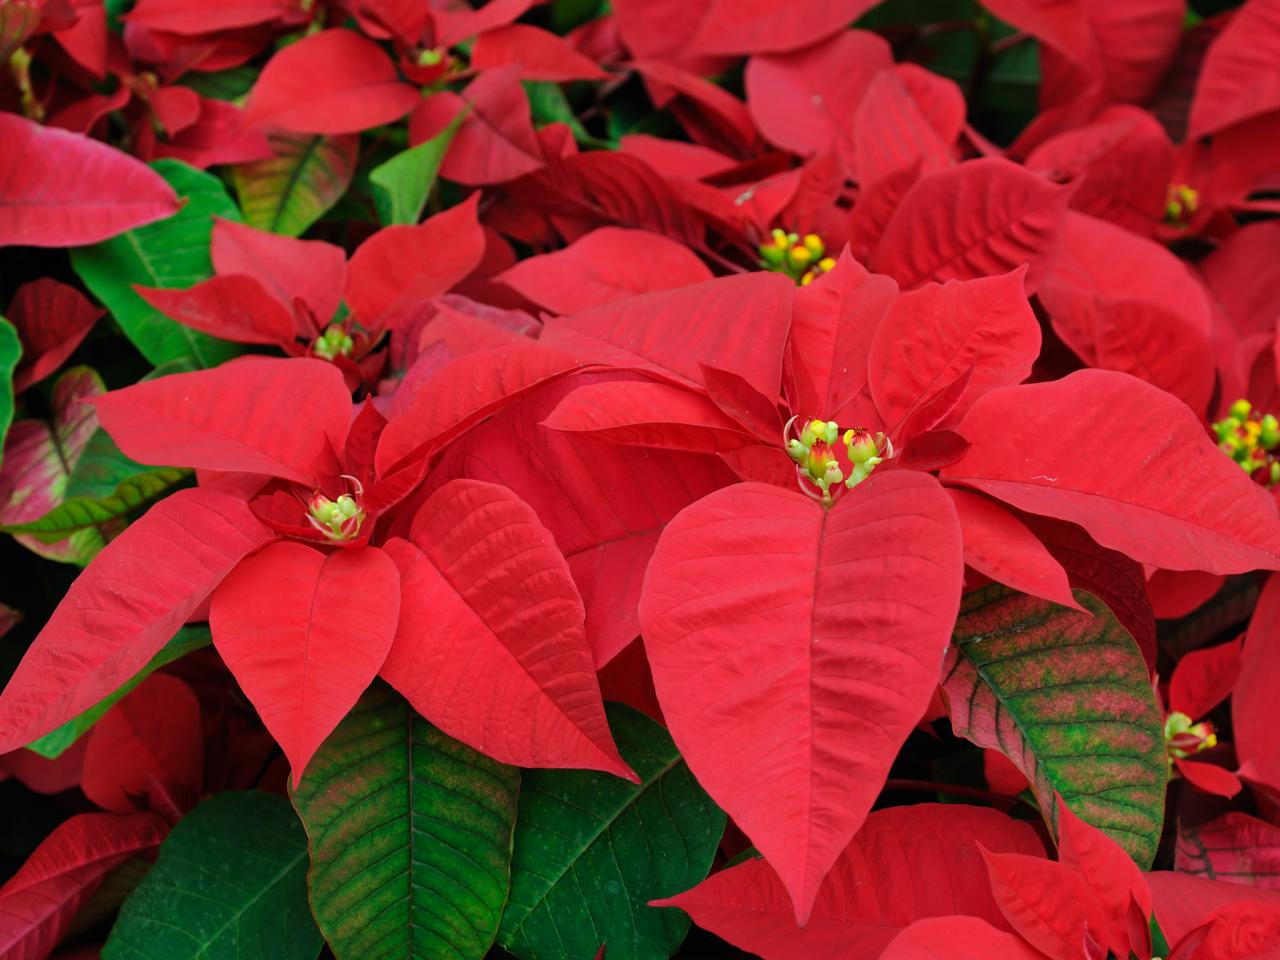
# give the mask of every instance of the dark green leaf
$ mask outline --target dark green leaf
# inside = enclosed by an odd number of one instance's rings
[[[1161,837],[1167,772],[1161,715],[1141,652],[1132,637],[1098,598],[1079,590],[1073,592],[1087,614],[993,585],[964,598],[944,673],[944,689],[955,731],[982,747],[1003,751],[1026,775],[1050,824],[1056,822],[1055,790],[1076,814],[1113,836],[1144,869],[1150,865]]]
[[[86,732],[117,702],[149,675],[160,668],[210,644],[211,638],[207,624],[184,626],[148,663],[142,670],[117,690],[92,707],[27,746],[31,751],[48,758],[56,758]]]
[[[370,189],[382,225],[412,225],[418,222],[437,177],[438,171],[450,143],[464,116],[464,112],[458,115],[444,130],[429,140],[395,155],[372,170],[369,175]]]
[[[229,101],[235,101],[245,96],[252,87],[257,78],[258,70],[247,65],[211,73],[191,72],[182,77],[181,83],[207,98]]]
[[[306,895],[307,837],[286,800],[263,792],[224,792],[203,803],[177,824],[161,846],[157,862],[125,903],[100,957],[107,960],[315,960],[323,942],[310,915]]]
[[[696,783],[663,727],[627,707],[608,705],[610,727],[623,757],[643,780],[639,785],[601,773],[542,769],[524,773],[512,865],[512,888],[499,935],[502,945],[520,958],[591,957],[605,943],[609,960],[666,960],[688,932],[689,919],[683,913],[648,907],[646,902],[686,890],[706,878],[727,819]]]
[[[310,838],[312,864],[308,882],[314,913],[338,960],[463,960],[483,958],[493,941],[508,887],[510,850],[519,781],[519,772],[494,762],[444,735],[417,716],[402,698],[384,686],[373,687],[315,755],[292,798]]]
[[[239,221],[240,214],[218,178],[175,160],[163,159],[151,164],[186,202],[176,215],[117,236],[99,244],[71,251],[72,263],[79,277],[108,309],[130,340],[149,362],[156,365],[179,359],[189,359],[202,367],[214,366],[242,352],[242,347],[194,330],[165,317],[140,298],[131,287],[135,284],[152,287],[185,288],[207,278],[212,272],[209,249],[213,215]]]
[[[526,81],[523,85],[529,98],[532,118],[539,128],[550,123],[559,122],[566,124],[571,130],[575,140],[579,145],[591,148],[616,149],[616,142],[604,141],[592,136],[579,121],[561,86],[557,83],[534,81]]]

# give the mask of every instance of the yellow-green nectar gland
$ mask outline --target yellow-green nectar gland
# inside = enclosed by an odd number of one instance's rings
[[[1164,727],[1164,732],[1167,754],[1170,765],[1177,759],[1183,759],[1216,746],[1217,742],[1216,733],[1212,724],[1206,721],[1193,723],[1191,717],[1184,713],[1173,711],[1167,716]]]
[[[872,434],[863,427],[847,430],[843,434],[850,470],[845,476],[834,448],[841,435],[838,423],[815,419],[806,422],[797,436],[790,436],[798,418],[793,416],[784,429],[785,446],[789,457],[797,464],[798,479],[801,489],[830,507],[841,485],[850,489],[865,480],[879,463],[891,455],[891,444],[883,433]]]
[[[1226,417],[1212,425],[1220,448],[1256,481],[1268,487],[1280,484],[1280,462],[1274,453],[1280,446],[1280,421],[1270,413],[1260,413],[1248,400],[1240,399],[1231,405]]]
[[[343,494],[332,500],[316,491],[307,502],[308,518],[309,523],[328,539],[336,542],[354,539],[359,536],[366,514],[360,503],[363,491],[360,482],[355,477],[344,477],[353,483],[354,494]]]
[[[807,234],[802,238],[795,233],[788,233],[780,229],[773,229],[771,242],[759,245],[760,265],[766,270],[787,274],[797,285],[805,286],[835,267],[835,260],[827,255],[823,241],[815,234]]]
[[[1185,226],[1198,210],[1200,198],[1199,192],[1187,184],[1181,183],[1169,184],[1167,189],[1165,211],[1165,222],[1174,226]]]
[[[354,342],[352,338],[340,324],[331,324],[320,337],[315,340],[312,348],[315,355],[325,360],[332,361],[339,356],[348,356],[354,348]]]

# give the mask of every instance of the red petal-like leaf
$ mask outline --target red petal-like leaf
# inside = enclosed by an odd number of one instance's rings
[[[1198,569],[1221,574],[1280,566],[1280,526],[1270,497],[1211,442],[1198,418],[1179,400],[1130,376],[1087,369],[1055,382],[998,389],[978,400],[957,429],[973,444],[961,460],[943,469],[944,479],[982,490],[1021,509],[1079,523],[1099,544],[1119,550],[1136,560],[1169,569]],[[1117,432],[1116,415],[1124,416],[1123,431]]]
[[[600,81],[610,77],[595,62],[572,47],[562,38],[548,31],[525,24],[509,24],[483,33],[477,39],[471,55],[470,65],[473,70],[483,71],[515,64],[520,66],[519,79],[559,83],[577,80]]]
[[[396,412],[381,435],[376,455],[377,472],[383,476],[397,463],[412,455],[425,455],[467,430],[472,429],[483,419],[542,384],[560,378],[584,365],[580,359],[531,342],[517,341],[508,345],[468,354],[451,363],[434,376],[421,384],[407,403]]]
[[[620,302],[604,305],[548,323],[541,340],[548,345],[600,363],[654,373],[678,383],[702,384],[701,363],[736,373],[766,397],[779,395],[782,361],[794,284],[778,273],[758,272],[721,278],[675,290],[643,294]],[[751,330],[751,336],[734,335],[740,330]]]
[[[1194,827],[1183,825],[1179,831],[1175,857],[1175,869],[1180,872],[1270,890],[1280,890],[1280,828],[1244,813],[1232,812],[1209,823]]]
[[[989,872],[992,893],[1004,916],[1019,935],[1052,960],[1080,960],[1088,956],[1081,948],[1090,938],[1099,939],[1105,928],[1105,915],[1086,878],[1075,869],[1044,859],[1021,854],[993,853],[983,849],[982,854]],[[1103,950],[1098,956],[1099,960],[1106,955]]]
[[[275,536],[256,520],[244,502],[224,494],[196,489],[180,491],[161,501],[97,555],[72,586],[26,654],[0,698],[0,754],[29,743],[97,703],[132,678],[169,639],[243,557]]]
[[[351,419],[351,400],[340,369],[322,360],[252,358],[212,369],[164,377],[114,391],[96,401],[100,422],[126,454],[144,463],[179,465],[214,470],[260,473],[316,486],[321,478],[319,466],[327,449],[342,450]]]
[[[440,295],[461,280],[479,264],[484,252],[484,235],[476,218],[478,195],[415,226],[390,226],[376,233],[356,250],[348,266],[344,296],[353,314],[365,327],[378,329],[395,322],[400,312]]]
[[[687,247],[665,237],[645,231],[604,226],[584,236],[564,250],[524,259],[493,279],[504,283],[531,301],[556,313],[568,315],[593,307],[626,299],[637,294],[675,288],[710,280],[712,273]]]
[[[268,292],[256,278],[244,275],[213,276],[187,289],[149,288],[135,285],[133,289],[140,298],[167,317],[194,329],[231,341],[258,344],[276,345],[293,343],[295,333],[295,323],[291,312]]]
[[[348,29],[330,29],[304,38],[278,51],[262,70],[247,99],[246,120],[261,126],[268,125],[299,133],[324,134],[354,133],[396,120],[413,109],[420,99],[416,89],[400,82],[394,64],[376,43]]]
[[[1018,269],[1003,276],[941,285],[931,284],[899,296],[875,331],[869,358],[869,379],[872,393],[885,425],[896,425],[971,367],[973,372],[951,415],[956,417],[992,388],[1017,384],[1027,377],[1039,352],[1041,337],[1038,323],[1023,290],[1024,269]]]
[[[970,161],[950,170],[924,177],[906,194],[880,240],[872,259],[876,270],[891,275],[906,289],[930,280],[969,279],[1004,273],[1028,263],[1027,289],[1033,291],[1058,248],[1071,188],[1051,183],[1006,160],[993,158]],[[940,208],[950,211],[946,217],[937,216]]]
[[[60,825],[40,845],[20,870],[0,890],[0,954],[8,960],[37,960],[49,956],[66,933],[79,909],[88,901],[109,871],[134,856],[147,853],[158,847],[169,829],[166,820],[154,814],[138,814],[124,817],[105,813],[78,814]]]
[[[689,891],[655,903],[685,909],[699,926],[768,960],[794,960],[798,957],[838,960],[873,960],[902,929],[923,918],[958,915],[982,918],[1004,930],[1008,928],[991,895],[977,845],[1001,852],[1043,856],[1043,846],[1032,827],[991,809],[960,805],[925,804],[884,809],[871,813],[859,833],[841,854],[821,886],[808,923],[798,928],[785,886],[765,860],[753,859],[715,874]]]
[[[23,349],[23,356],[13,376],[13,393],[18,393],[57,370],[77,347],[104,311],[96,307],[76,289],[52,279],[42,278],[24,284],[18,288],[9,304],[6,316],[18,332]]]
[[[141,162],[109,146],[68,131],[40,125],[10,112],[1,112],[0,117],[0,141],[6,145],[0,160],[0,246],[25,245],[48,247],[78,246],[96,243],[133,228],[171,216],[180,208],[176,194],[165,180]]]
[[[690,42],[689,52],[712,55],[735,55],[796,50],[840,31],[876,4],[876,0],[816,0],[801,7],[779,5],[768,0],[712,0],[707,16],[701,20],[701,29]]]
[[[962,565],[959,529],[950,501],[932,478],[904,470],[876,475],[846,495],[830,511],[802,494],[756,483],[736,485],[707,497],[678,515],[663,533],[647,574],[640,606],[642,630],[657,692],[672,734],[698,780],[755,843],[784,881],[802,923],[809,915],[822,879],[865,817],[903,740],[919,719],[932,696],[957,605]]]
[[[1023,523],[998,504],[982,496],[959,490],[949,490],[963,533],[965,563],[991,579],[1023,592],[1069,607],[1081,609],[1072,595],[1066,572],[1048,550]]]
[[[1188,139],[1196,139],[1220,131],[1233,124],[1280,108],[1280,78],[1274,66],[1280,57],[1280,3],[1275,0],[1252,0],[1244,4],[1209,47],[1197,83],[1188,123]]]
[[[756,444],[758,440],[738,422],[724,413],[705,396],[687,389],[666,384],[642,381],[601,383],[579,387],[542,424],[551,429],[588,435],[615,443],[695,453],[718,453]]]
[[[1131,942],[1130,915],[1135,904],[1142,919],[1141,932],[1147,932],[1147,921],[1152,911],[1152,896],[1142,872],[1126,851],[1106,834],[1077,817],[1059,796],[1058,801],[1058,846],[1060,863],[1075,869],[1086,878],[1101,908],[1106,921],[1105,928],[1094,933],[1118,956],[1126,956],[1131,952],[1141,952],[1142,944]]]
[[[988,960],[998,957],[1002,960],[1043,960],[1044,955],[1018,937],[994,928],[983,919],[961,916],[923,919],[908,927],[894,939],[880,956],[880,960]]]
[[[369,547],[324,553],[297,542],[279,541],[241,563],[213,593],[209,618],[216,648],[290,762],[295,787],[315,751],[351,709],[382,667],[395,636],[400,610],[400,578],[394,562],[384,551]]]
[[[488,423],[468,428],[466,435],[454,443],[433,471],[434,484],[459,476],[505,484],[530,505],[555,536],[585,601],[587,632],[598,668],[604,666],[640,633],[636,608],[647,563],[662,529],[681,509],[732,480],[731,474],[713,458],[658,450],[637,450],[541,426],[554,410],[580,383],[597,382],[577,377],[546,385]]]
[[[1239,676],[1232,699],[1232,721],[1241,776],[1280,791],[1280,738],[1276,738],[1274,714],[1276,690],[1280,689],[1280,647],[1274,640],[1280,633],[1280,577],[1272,575],[1260,595],[1245,638]]]
[[[280,303],[290,308],[300,299],[310,311],[316,322],[322,326],[334,317],[341,301],[346,267],[344,250],[324,241],[303,241],[215,217],[210,252],[216,274],[244,274],[255,278]],[[299,327],[298,333],[303,336],[315,335],[314,327]]]
[[[856,112],[853,135],[853,165],[850,169],[862,183],[873,183],[904,169],[915,169],[926,175],[952,166],[950,144],[944,141],[912,98],[903,78],[897,71],[886,69],[876,75]]]
[[[1178,773],[1189,783],[1198,789],[1211,795],[1232,798],[1243,789],[1243,784],[1239,777],[1225,768],[1209,763],[1175,758],[1174,765]]]
[[[1228,643],[1189,652],[1182,657],[1171,675],[1168,697],[1169,709],[1182,712],[1196,719],[1204,716],[1225,700],[1232,692],[1240,675],[1242,664],[1243,636]]]
[[[815,417],[844,422],[851,416],[850,405],[868,384],[868,360],[876,329],[897,297],[897,286],[891,279],[869,273],[846,252],[840,257],[835,268],[814,283],[800,289],[795,295],[787,356],[787,392],[791,408],[804,417]]]
[[[198,35],[267,23],[296,13],[299,7],[290,0],[232,0],[211,5],[205,0],[141,0],[122,18],[132,25],[162,32],[183,35]]]
[[[414,520],[410,542],[394,541],[390,549],[403,577],[401,625],[381,673],[425,717],[449,735],[502,762],[527,767],[577,767],[634,777],[613,743],[605,717],[591,653],[583,628],[584,609],[566,562],[532,509],[505,487],[473,480],[456,480],[442,486],[426,502]]]
[[[750,114],[764,136],[777,147],[805,156],[815,156],[842,145],[842,155],[852,153],[852,128],[849,122],[878,71],[893,67],[890,45],[875,33],[857,30],[840,32],[828,42],[790,54],[752,56],[746,66],[744,81]]]
[[[1207,919],[1217,910],[1230,904],[1251,901],[1271,907],[1280,906],[1280,893],[1268,890],[1167,871],[1156,871],[1146,875],[1154,897],[1156,918],[1167,940],[1176,945],[1194,928]]]
[[[153,674],[111,708],[95,725],[88,739],[81,784],[86,796],[103,809],[127,814],[140,808],[161,812],[174,812],[174,802],[193,803],[204,787],[204,747],[199,703],[189,687],[179,679],[165,674]],[[180,793],[175,799],[174,788]]]

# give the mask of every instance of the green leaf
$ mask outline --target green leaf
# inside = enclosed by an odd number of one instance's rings
[[[308,881],[314,913],[338,960],[373,958],[482,958],[493,941],[508,887],[511,840],[519,782],[518,771],[494,762],[444,735],[417,716],[399,694],[376,684],[316,753],[292,799],[310,838],[312,865]]]
[[[192,72],[183,76],[180,83],[194,90],[203,97],[226,101],[236,101],[246,96],[256,80],[259,71],[252,66],[241,66],[210,73]]]
[[[964,598],[945,668],[943,685],[955,732],[983,747],[1002,751],[1028,777],[1047,821],[1056,823],[1055,790],[1078,816],[1113,836],[1144,869],[1152,863],[1162,832],[1167,769],[1160,708],[1155,700],[1146,666],[1135,641],[1101,600],[1081,590],[1073,593],[1088,615],[994,585]]]
[[[131,287],[135,284],[152,287],[186,288],[212,275],[209,250],[213,216],[239,221],[240,214],[218,178],[173,159],[161,159],[151,165],[186,202],[176,215],[125,233],[96,245],[76,249],[71,252],[73,267],[81,279],[109,310],[129,339],[153,366],[177,359],[190,359],[201,367],[214,366],[244,351],[240,345],[218,339],[166,318],[139,297]]]
[[[234,167],[232,179],[247,223],[256,228],[290,236],[299,236],[336,203],[349,187],[355,172],[359,142],[359,135],[319,136],[278,132],[268,136],[275,155],[270,158]]]
[[[68,479],[65,495],[69,497],[98,498],[110,496],[118,487],[132,478],[155,468],[138,463],[125,455],[106,432],[97,427],[86,444]]]
[[[13,373],[22,355],[22,347],[15,328],[4,318],[0,316],[0,451],[13,419],[15,406],[13,386]]]
[[[55,543],[79,531],[124,517],[131,511],[172,488],[193,473],[185,468],[162,468],[152,469],[126,479],[105,497],[71,497],[35,521],[0,528],[5,532],[13,534],[31,533],[44,543]]]
[[[498,937],[504,947],[520,958],[591,957],[604,942],[609,960],[666,960],[683,940],[690,922],[685,913],[648,907],[647,901],[684,891],[706,878],[727,819],[696,783],[664,728],[630,708],[609,704],[608,720],[621,754],[643,780],[639,785],[601,773],[560,770],[525,771],[513,852],[511,893]]]
[[[153,672],[211,643],[211,636],[207,624],[185,626],[152,658],[142,670],[117,690],[85,711],[44,736],[30,743],[26,748],[46,758],[56,758],[72,745],[98,721],[109,709]]]
[[[311,918],[306,897],[307,837],[286,800],[263,792],[223,792],[199,806],[177,824],[161,846],[156,864],[125,902],[100,957],[107,960],[316,960],[323,941]]]
[[[372,170],[369,175],[370,188],[380,222],[384,225],[412,225],[418,222],[437,177],[438,171],[449,145],[465,114],[464,110],[440,133],[423,143],[395,155]]]
[[[602,140],[591,135],[580,122],[560,85],[556,83],[526,80],[523,84],[530,102],[531,116],[538,128],[554,122],[565,123],[570,129],[576,142],[581,146],[598,149],[617,149],[618,144],[613,141]]]

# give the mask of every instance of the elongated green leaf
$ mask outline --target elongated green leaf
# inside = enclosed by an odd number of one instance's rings
[[[211,637],[207,624],[184,626],[148,663],[142,670],[116,691],[92,707],[27,746],[31,751],[48,758],[56,758],[92,727],[112,706],[133,689],[145,678],[158,669],[210,644]]]
[[[202,367],[214,366],[242,352],[241,346],[206,335],[166,318],[134,293],[132,285],[184,289],[212,275],[209,250],[213,216],[240,221],[238,210],[218,178],[172,159],[163,159],[151,164],[185,201],[182,209],[170,218],[121,234],[97,245],[72,250],[72,264],[80,278],[108,309],[130,340],[149,362],[156,365],[178,359],[190,359]]]
[[[355,172],[359,140],[358,135],[317,136],[279,132],[268,136],[275,155],[270,158],[233,167],[233,181],[246,222],[253,227],[290,236],[299,236],[336,203],[349,187]]]
[[[433,138],[393,156],[370,172],[369,177],[372,195],[382,225],[412,225],[418,222],[437,178],[438,170],[453,137],[466,113],[462,111],[448,126]]]
[[[305,833],[285,799],[263,792],[228,792],[212,797],[181,820],[162,844],[156,864],[125,902],[100,957],[110,960],[315,960],[323,942],[308,910],[305,879],[307,856]]]
[[[617,142],[598,139],[590,134],[579,120],[560,85],[556,83],[541,81],[525,81],[523,85],[530,101],[531,115],[537,127],[556,122],[564,123],[571,131],[576,142],[581,146],[599,149],[617,149]]]
[[[8,321],[0,316],[0,449],[14,417],[14,396],[12,376],[21,357],[22,351],[21,344],[15,329]]]
[[[338,960],[455,960],[484,957],[493,941],[508,887],[510,851],[519,782],[519,771],[496,763],[444,735],[417,716],[397,693],[375,684],[314,756],[292,798],[309,836],[312,864],[308,882],[313,911]]]
[[[119,518],[173,487],[191,474],[190,470],[175,468],[155,468],[126,479],[105,497],[76,497],[67,499],[35,521],[1,528],[7,533],[28,533],[46,543],[55,543],[75,533]]]
[[[608,719],[621,754],[643,780],[639,785],[600,773],[553,770],[525,771],[513,854],[511,893],[498,938],[505,948],[520,958],[589,957],[604,943],[609,960],[666,960],[684,938],[690,922],[685,914],[646,906],[648,901],[681,892],[705,879],[727,819],[696,783],[664,728],[630,708],[609,704]]]
[[[955,731],[982,747],[1000,750],[1018,766],[1034,787],[1041,809],[1051,824],[1056,822],[1055,790],[1076,814],[1114,837],[1144,869],[1150,865],[1161,837],[1167,772],[1160,709],[1155,700],[1145,663],[1135,641],[1100,600],[1081,590],[1073,593],[1088,615],[994,585],[964,598],[944,673],[944,689]]]

